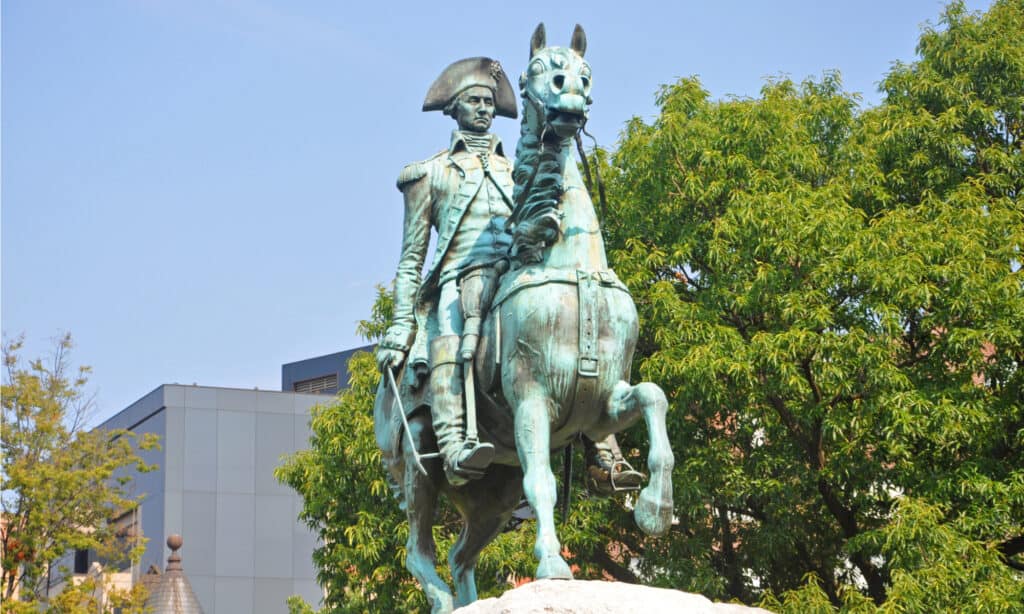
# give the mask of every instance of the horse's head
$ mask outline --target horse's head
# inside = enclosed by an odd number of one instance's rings
[[[529,65],[520,78],[520,88],[524,101],[524,115],[534,114],[535,128],[543,132],[550,131],[562,138],[572,137],[583,127],[591,101],[591,68],[583,58],[586,48],[586,36],[581,26],[576,25],[569,47],[547,47],[545,29],[542,23],[537,26],[531,40],[531,53]]]

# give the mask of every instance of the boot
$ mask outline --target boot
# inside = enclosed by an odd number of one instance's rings
[[[624,459],[614,435],[610,435],[600,442],[595,442],[584,436],[584,441],[587,461],[586,484],[593,493],[599,496],[606,497],[620,491],[633,490],[639,489],[646,477],[643,473],[637,471]]]
[[[464,430],[464,409],[463,405],[464,391],[461,367],[455,359],[460,340],[456,334],[433,339],[431,343],[431,374],[430,381],[433,403],[431,408],[433,424],[440,452],[443,458],[446,477],[453,486],[461,486],[471,479],[479,479],[493,459],[495,450],[492,444],[465,441]]]

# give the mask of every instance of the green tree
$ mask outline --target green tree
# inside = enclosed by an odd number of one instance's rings
[[[647,539],[635,528],[621,499],[598,500],[577,487],[561,536],[583,578],[615,577],[767,606],[785,612],[1019,611],[1024,599],[1024,289],[1020,267],[1024,232],[1022,124],[1024,84],[1024,0],[1000,0],[986,14],[971,14],[955,3],[921,37],[917,62],[895,65],[883,82],[884,102],[865,110],[834,73],[798,84],[786,79],[771,80],[756,98],[712,101],[696,79],[683,79],[659,92],[660,116],[650,124],[633,119],[613,153],[599,152],[594,161],[608,181],[609,206],[603,222],[612,265],[631,288],[643,321],[634,378],[661,383],[673,405],[669,417],[675,457],[676,525],[665,538]],[[390,494],[373,441],[371,407],[379,375],[366,355],[353,359],[352,389],[314,414],[311,450],[294,455],[277,474],[305,497],[302,518],[324,538],[315,556],[330,612],[421,609],[423,597],[403,567],[406,524]],[[504,587],[493,575],[531,573],[529,522],[486,549],[478,576],[484,596]],[[390,316],[388,297],[382,291],[371,319],[361,326],[367,340],[379,338]],[[642,469],[645,438],[642,427],[619,435],[623,448]],[[435,530],[442,561],[458,524],[444,511]]]
[[[1024,230],[1024,161],[1020,142],[1024,98],[1024,1],[997,1],[986,15],[969,14],[956,3],[920,38],[918,62],[896,65],[882,84],[887,97],[879,107],[859,112],[857,98],[843,92],[837,74],[798,85],[784,79],[768,83],[759,98],[711,101],[696,79],[684,79],[660,92],[661,115],[651,124],[633,120],[606,168],[611,204],[606,226],[613,265],[634,292],[642,317],[640,376],[665,386],[676,411],[671,412],[679,525],[669,540],[644,542],[646,573],[657,583],[750,602],[769,594],[769,603],[784,610],[849,609],[1012,611],[1024,598],[1020,554],[1024,548],[1024,418],[1021,361],[1024,356],[1024,294],[1020,269]]]
[[[104,569],[115,569],[127,562],[140,560],[143,544],[119,535],[112,519],[137,507],[140,499],[129,496],[124,470],[132,466],[139,471],[149,470],[136,455],[136,447],[149,449],[157,444],[150,436],[137,441],[129,430],[86,430],[93,399],[83,393],[89,371],[85,366],[72,373],[68,353],[73,348],[69,334],[57,339],[51,360],[36,359],[26,364],[20,359],[21,339],[3,343],[4,373],[2,392],[2,510],[2,574],[0,584],[4,612],[37,612],[40,607],[67,613],[106,611],[141,611],[145,591],[122,592],[107,590],[106,610],[102,610],[96,593],[106,581],[105,575],[91,576],[77,585],[70,581],[72,571],[60,563],[66,554],[78,549],[92,550],[106,563]],[[64,581],[64,591],[51,598],[45,597],[47,586]]]

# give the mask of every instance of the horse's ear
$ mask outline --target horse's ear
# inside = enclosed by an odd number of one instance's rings
[[[543,22],[539,23],[534,32],[531,39],[531,51],[530,56],[531,58],[538,53],[537,52],[546,47],[546,32]]]
[[[587,45],[586,35],[582,27],[578,24],[576,24],[571,41],[571,47],[579,56],[583,57],[586,51]]]

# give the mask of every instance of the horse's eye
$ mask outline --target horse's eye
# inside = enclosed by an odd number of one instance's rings
[[[588,89],[590,85],[590,80],[588,77],[584,76],[581,79],[582,85],[584,89]]]
[[[536,76],[542,74],[545,70],[545,66],[543,62],[538,60],[531,63],[528,70],[531,76]]]

